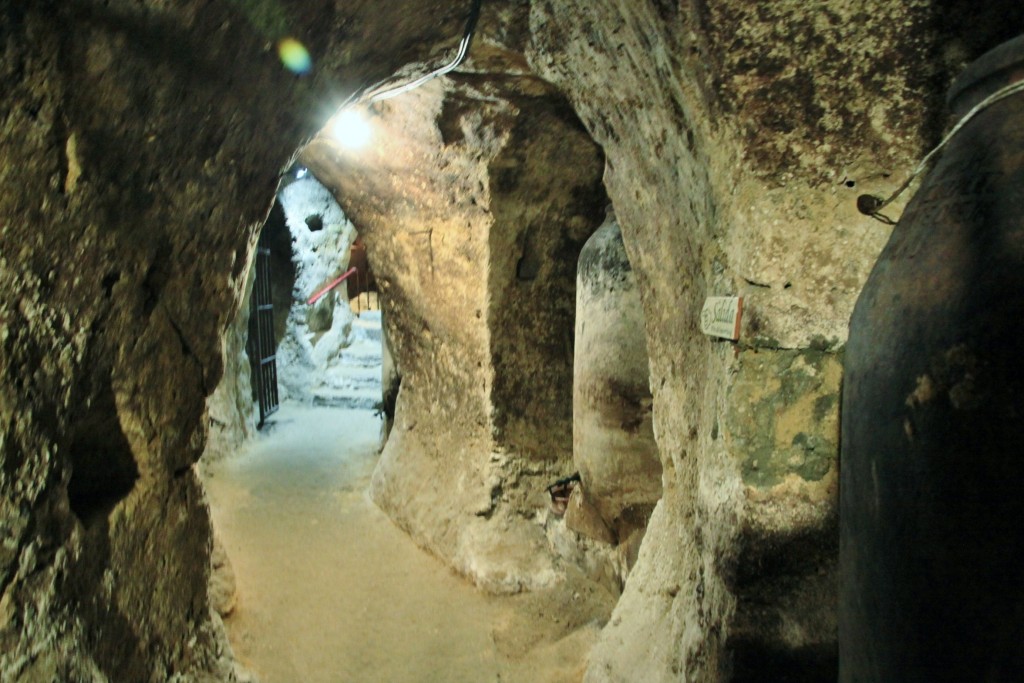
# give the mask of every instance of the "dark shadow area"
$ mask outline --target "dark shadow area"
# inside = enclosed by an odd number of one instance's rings
[[[742,592],[744,588],[771,576],[791,576],[806,572],[809,565],[823,563],[838,558],[839,520],[837,511],[819,526],[755,541],[749,531],[744,535],[744,564],[736,570],[733,586],[738,592]]]
[[[281,342],[286,332],[287,321],[293,302],[293,291],[296,279],[296,270],[293,258],[293,247],[291,234],[287,225],[284,210],[279,200],[275,200],[274,204],[261,231],[261,242],[270,248],[270,259],[271,295],[274,308],[274,329],[275,345]]]
[[[70,447],[71,476],[68,486],[70,508],[84,525],[89,526],[98,519],[106,517],[116,504],[131,492],[139,474],[131,447],[121,428],[111,387],[107,385],[92,401],[84,415],[72,425]]]
[[[314,214],[305,218],[305,222],[308,228],[312,232],[317,232],[322,230],[324,226],[323,219],[320,215]]]
[[[103,627],[86,629],[85,634],[92,659],[109,681],[136,681],[149,680],[151,672],[147,663],[147,654],[141,646],[139,638],[129,620],[114,606],[115,602],[104,597],[104,574],[111,564],[110,531],[106,517],[99,517],[86,530],[82,552],[71,571],[67,573],[66,584],[61,593],[70,596],[71,609],[83,622]]]
[[[591,138],[566,99],[556,92],[539,90],[538,84],[509,79],[495,83],[502,95],[518,105],[520,112],[511,131],[511,139],[490,166],[490,183],[495,220],[489,240],[491,258],[489,322],[492,360],[495,372],[492,394],[496,442],[545,462],[570,461],[572,454],[572,401],[577,262],[585,242],[601,224],[608,201],[603,182],[604,152]],[[535,88],[529,95],[527,85]]]
[[[937,143],[950,124],[950,114],[944,103],[948,88],[966,65],[1002,43],[1020,35],[1024,22],[1024,4],[1016,0],[994,0],[983,4],[969,0],[933,0],[931,30],[944,39],[933,41],[929,62],[936,67],[930,72],[921,72],[926,86],[935,99],[923,110],[928,113],[924,129],[928,140]],[[959,59],[950,59],[949,54],[956,55]]]
[[[748,531],[742,565],[738,567],[731,587],[738,598],[730,645],[733,656],[734,682],[751,683],[797,682],[802,683],[834,682],[838,675],[838,644],[837,621],[838,585],[838,513],[820,526],[794,533],[753,541]]]
[[[838,647],[834,645],[817,645],[791,649],[773,648],[762,643],[739,640],[732,643],[735,648],[733,683],[834,683],[838,675]]]

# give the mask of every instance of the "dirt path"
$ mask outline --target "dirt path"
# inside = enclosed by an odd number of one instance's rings
[[[531,657],[514,661],[506,656],[529,638],[530,620],[552,618],[537,612],[537,598],[502,599],[484,595],[418,548],[377,509],[365,494],[374,463],[380,423],[371,412],[283,406],[269,435],[260,437],[247,453],[205,466],[205,476],[214,522],[234,567],[237,581],[237,606],[226,622],[235,655],[265,683],[410,682],[579,681],[583,658],[597,631],[596,624],[552,645],[541,645]]]

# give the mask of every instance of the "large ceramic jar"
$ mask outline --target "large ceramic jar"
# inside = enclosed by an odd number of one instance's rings
[[[581,251],[578,262],[574,363],[573,428],[574,462],[582,478],[584,498],[596,509],[613,538],[593,534],[594,524],[578,525],[571,511],[566,520],[572,529],[599,539],[624,541],[632,531],[644,526],[662,491],[662,468],[654,436],[647,347],[640,295],[617,222],[612,215],[590,238]]]
[[[953,138],[903,214],[856,304],[847,347],[842,409],[841,516],[840,681],[1024,681],[1024,94],[1015,94],[980,111]],[[1024,78],[1024,35],[988,53],[969,67],[951,89],[950,104],[955,120],[1001,87]]]

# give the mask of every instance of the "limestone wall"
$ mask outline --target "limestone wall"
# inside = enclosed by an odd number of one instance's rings
[[[486,319],[487,232],[491,219],[476,197],[489,158],[502,143],[488,128],[479,133],[478,159],[444,147],[435,119],[443,106],[445,91],[440,81],[411,93],[400,106],[383,102],[374,119],[374,145],[337,158],[343,152],[318,139],[304,152],[303,161],[333,191],[365,240],[378,282],[389,347],[402,372],[394,423],[374,480],[374,497],[404,529],[412,530],[423,544],[453,562],[476,515],[491,509],[491,489],[485,486],[490,449],[488,394],[493,381]],[[336,164],[349,174],[341,177],[329,171]]]
[[[307,304],[308,299],[348,269],[351,245],[355,238],[355,230],[329,192],[312,177],[307,174],[279,190],[278,201],[284,210],[286,227],[276,251],[287,256],[293,276],[282,306],[275,303],[275,323],[285,330],[278,343],[276,356],[280,400],[311,402],[340,383],[337,370],[342,350],[352,342],[349,336],[354,316],[350,308],[345,284],[335,288],[311,305]]]
[[[289,4],[286,13],[275,3],[115,2],[0,3],[0,243],[0,649],[0,680],[120,681],[227,680],[233,675],[210,612],[206,592],[210,545],[209,522],[193,464],[203,450],[208,422],[203,405],[222,375],[222,336],[241,301],[254,235],[271,206],[279,175],[300,143],[324,121],[310,106],[335,101],[341,64],[361,63],[344,71],[346,79],[378,78],[459,32],[459,14],[411,4],[397,18],[381,16],[377,3]],[[321,71],[303,80],[283,68],[273,46],[285,32],[303,36]]]
[[[601,152],[570,144],[558,182],[578,189],[576,205],[532,185],[539,202],[511,221],[526,233],[488,234],[505,204],[491,192],[559,140],[592,137],[604,151],[604,184],[616,208],[643,302],[664,491],[618,608],[590,660],[589,680],[706,681],[748,676],[752,667],[828,666],[832,623],[836,370],[853,301],[889,229],[854,212],[855,194],[893,188],[942,128],[941,91],[960,65],[1019,29],[1022,9],[1016,0],[999,0],[978,8],[967,0],[851,3],[631,0],[488,0],[462,90],[422,89],[419,110],[380,108],[411,136],[382,149],[379,176],[360,178],[354,221],[398,226],[368,245],[380,273],[392,351],[403,375],[393,433],[374,487],[391,515],[452,564],[498,590],[542,585],[556,568],[534,523],[519,512],[543,504],[538,483],[569,464],[568,406],[522,407],[519,375],[551,362],[551,381],[530,389],[547,402],[563,400],[566,357],[555,333],[518,360],[501,334],[528,307],[530,296],[495,287],[491,274],[532,273],[531,253],[555,275],[586,237],[591,203],[600,212]],[[222,376],[222,337],[241,299],[255,233],[269,211],[281,171],[349,92],[409,64],[442,62],[457,41],[466,9],[451,2],[325,2],[0,2],[0,433],[0,677],[4,680],[226,680],[231,676],[205,594],[211,531],[193,466],[206,440],[205,400]],[[711,341],[698,333],[699,306],[709,294],[745,295],[750,308],[740,345]],[[304,78],[282,68],[273,43],[286,34],[302,37],[316,68]],[[507,147],[536,104],[544,123],[523,151]],[[552,279],[545,319],[557,319],[566,290]],[[541,225],[558,225],[550,242],[528,239]],[[530,442],[539,428],[553,436],[547,453]],[[511,77],[511,88],[498,97],[489,81]]]
[[[407,95],[373,105],[374,140],[368,149],[347,152],[323,134],[306,149],[302,159],[331,187],[365,239],[380,286],[390,348],[403,372],[394,425],[374,479],[374,499],[416,538],[481,585],[500,592],[549,585],[559,574],[536,513],[546,508],[543,485],[572,470],[572,337],[575,303],[575,266],[579,251],[603,214],[602,157],[562,99],[543,83],[531,77],[466,78],[436,81]]]
[[[664,469],[664,497],[653,515],[637,564],[602,641],[592,654],[587,681],[765,679],[795,668],[828,679],[835,665],[837,403],[839,356],[853,304],[889,229],[856,213],[853,200],[859,192],[883,193],[901,180],[941,125],[941,92],[968,52],[1002,31],[992,22],[968,30],[948,20],[968,8],[917,3],[826,3],[812,9],[801,3],[562,2],[542,0],[531,4],[529,63],[565,91],[609,160],[605,180],[641,290],[648,333],[656,435]],[[713,341],[700,335],[697,317],[706,295],[743,295],[749,311],[739,345]]]

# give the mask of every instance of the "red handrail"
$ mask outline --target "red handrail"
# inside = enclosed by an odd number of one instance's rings
[[[342,275],[314,294],[307,300],[307,304],[312,305],[347,278],[358,270],[356,267],[352,267]]]

